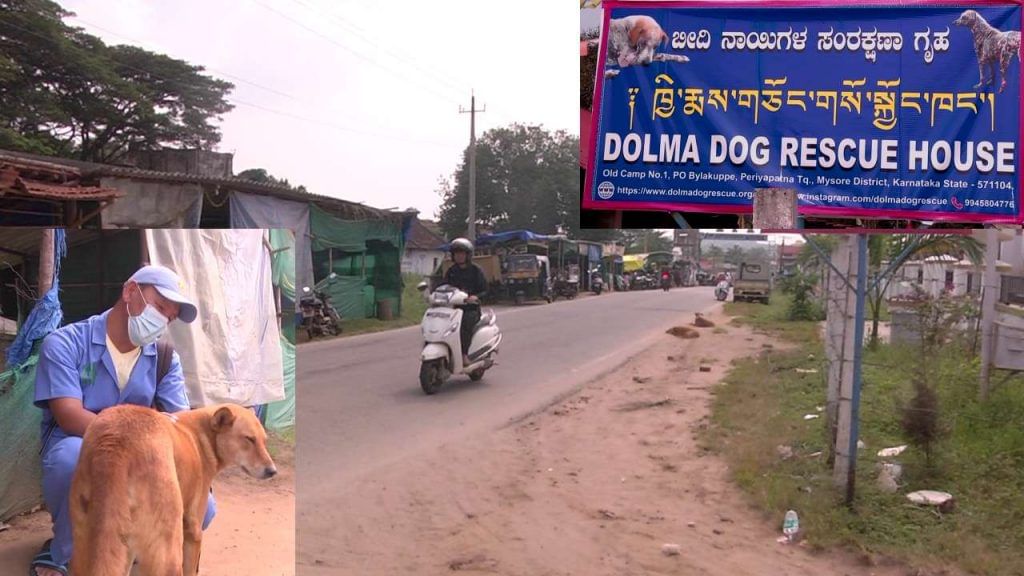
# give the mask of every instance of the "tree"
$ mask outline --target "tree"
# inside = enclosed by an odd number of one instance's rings
[[[578,138],[562,131],[550,132],[539,126],[514,124],[486,131],[477,141],[476,174],[476,223],[498,230],[526,229],[539,233],[555,233],[562,231],[575,238],[582,236],[579,226],[579,197]],[[438,217],[441,228],[450,237],[464,235],[467,229],[469,176],[469,147],[463,153],[462,162],[451,177],[441,179],[437,190],[443,199]],[[590,239],[615,239],[615,231],[594,232],[587,234]]]
[[[712,264],[712,268],[716,267],[723,260],[725,252],[719,245],[713,245],[706,249],[707,250],[702,249],[702,257],[710,260]]]
[[[734,245],[729,248],[724,257],[725,262],[739,266],[738,265],[743,262],[745,255],[744,249],[737,245]]]
[[[868,273],[874,287],[869,289],[867,296],[872,322],[869,348],[876,348],[878,344],[878,332],[884,295],[893,278],[892,274],[876,282],[882,271],[882,264],[887,262],[894,271],[910,260],[935,256],[953,256],[959,259],[965,258],[977,265],[982,261],[984,254],[983,246],[977,239],[966,235],[943,235],[939,234],[919,235],[869,235]]]
[[[238,177],[261,183],[283,185],[303,193],[307,192],[306,188],[301,185],[293,187],[287,179],[280,179],[269,174],[265,169],[259,168],[254,169],[248,169],[241,172],[237,175]]]
[[[662,232],[658,230],[648,229],[628,229],[622,231],[623,240],[626,254],[644,254],[654,252],[663,252],[672,250],[672,239],[664,236]]]
[[[209,149],[220,141],[220,131],[210,122],[233,108],[224,98],[234,85],[203,74],[203,67],[131,46],[108,46],[100,39],[62,21],[72,14],[49,0],[4,0],[0,12],[0,146],[97,162],[113,162],[128,154],[129,148],[156,149],[166,146]]]

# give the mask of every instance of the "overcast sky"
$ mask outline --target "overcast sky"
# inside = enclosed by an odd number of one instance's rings
[[[170,3],[153,0],[57,0],[78,16],[67,20],[113,44],[133,44],[207,67],[209,73],[237,85],[230,98],[237,106],[221,122],[223,137],[219,150],[234,153],[234,169],[261,168],[319,194],[367,203],[380,208],[419,208],[422,217],[432,218],[441,201],[435,191],[439,177],[452,175],[469,140],[469,114],[459,114],[460,105],[468,109],[471,89],[475,89],[478,109],[486,105],[486,112],[477,116],[477,136],[490,128],[520,121],[578,134],[578,37],[573,33],[580,13],[573,2],[521,0],[514,3],[474,0],[380,2],[373,0],[176,0]]]

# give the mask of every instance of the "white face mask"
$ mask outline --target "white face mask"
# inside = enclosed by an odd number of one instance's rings
[[[141,347],[157,341],[165,333],[169,320],[147,302],[143,294],[143,299],[146,305],[140,316],[131,316],[126,302],[126,308],[129,314],[129,320],[128,324],[130,341],[137,346]],[[142,295],[141,288],[136,285]]]

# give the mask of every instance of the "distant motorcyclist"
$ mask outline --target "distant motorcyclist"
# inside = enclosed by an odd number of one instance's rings
[[[481,318],[481,313],[479,305],[480,299],[486,294],[488,285],[487,280],[482,268],[471,261],[474,247],[471,241],[465,238],[457,238],[451,242],[450,248],[453,264],[445,274],[444,283],[457,288],[467,293],[469,297],[466,301],[468,305],[464,308],[460,335],[463,357],[467,354],[474,329]],[[468,358],[464,358],[464,363],[468,364]]]
[[[727,299],[730,286],[727,280],[723,277],[718,283],[716,287],[715,292],[716,298],[720,301],[724,301]]]

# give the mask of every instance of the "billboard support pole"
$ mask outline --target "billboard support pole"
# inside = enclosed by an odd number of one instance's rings
[[[796,190],[779,188],[759,188],[755,190],[753,201],[753,228],[763,230],[792,230],[797,228],[797,195]]]
[[[671,212],[671,215],[677,225],[679,229],[694,229],[688,223],[680,212]]]

